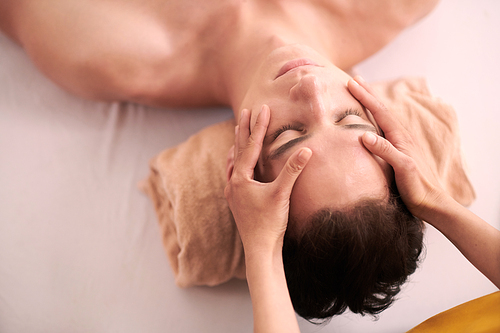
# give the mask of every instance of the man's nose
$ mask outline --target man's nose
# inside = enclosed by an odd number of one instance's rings
[[[297,85],[292,88],[290,92],[290,98],[294,101],[298,103],[303,103],[307,104],[310,108],[310,112],[311,112],[318,116],[322,116],[325,112],[324,100],[324,96],[326,93],[326,85],[317,77],[313,75],[304,75],[297,84]]]

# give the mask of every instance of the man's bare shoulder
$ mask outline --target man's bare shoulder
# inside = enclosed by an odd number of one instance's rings
[[[201,79],[196,80],[195,68],[199,66],[202,50],[197,46],[202,24],[195,18],[202,14],[199,9],[193,10],[194,1],[176,1],[154,0],[139,1],[43,0],[3,0],[0,5],[0,28],[10,37],[22,45],[39,69],[63,88],[83,97],[104,100],[129,100],[158,105],[172,104],[177,105],[195,101],[193,91],[200,95],[196,105],[212,99],[200,84]],[[183,17],[191,19],[183,21]]]
[[[367,0],[356,1],[346,0],[312,0],[336,13],[342,15],[352,18],[358,18],[380,23],[384,23],[383,25],[393,24],[405,27],[414,23],[429,13],[436,5],[439,0],[404,1],[396,0],[381,0],[377,1]]]

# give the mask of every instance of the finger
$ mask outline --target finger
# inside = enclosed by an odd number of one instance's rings
[[[408,164],[409,157],[394,147],[389,141],[382,137],[370,132],[365,132],[362,137],[363,144],[370,152],[386,161],[388,163],[396,170],[403,168]]]
[[[234,157],[234,159],[235,161],[238,155],[239,149],[239,125],[238,125],[236,126],[235,127],[235,142],[232,148]]]
[[[250,122],[250,111],[247,109],[243,109],[240,114],[240,119],[239,123],[237,127],[238,134],[237,139],[238,144],[237,147],[237,156],[241,154],[242,150],[246,147],[246,143],[250,134],[249,126]]]
[[[348,83],[349,90],[354,97],[371,112],[376,121],[386,135],[392,132],[402,130],[402,126],[392,115],[385,105],[378,100],[372,93],[374,93],[372,89],[363,81],[361,86],[357,81],[351,79]],[[366,88],[370,89],[371,93]]]
[[[242,134],[243,126],[245,126],[247,133],[251,133],[249,128],[250,124],[249,118],[250,120],[249,112],[244,114],[242,117],[239,128],[239,154],[238,159],[235,163],[235,168],[244,172],[246,176],[249,176],[253,178],[253,173],[261,152],[264,138],[269,123],[270,113],[269,108],[265,105],[257,117],[256,123],[251,134]],[[248,119],[243,119],[245,116]]]
[[[356,75],[353,79],[354,79],[354,81],[360,85],[368,92],[375,97],[377,96],[376,92],[375,91],[360,75]]]
[[[362,86],[365,90],[377,99],[377,95],[373,88],[359,75],[356,75],[354,78],[355,82]],[[379,135],[385,137],[385,134],[376,120],[375,120],[373,115],[371,111],[367,108],[366,110],[368,115],[369,120],[373,123],[376,124],[377,130]]]
[[[254,143],[257,144],[261,145],[263,141],[268,128],[269,123],[270,119],[270,110],[268,106],[267,105],[263,105],[257,119],[252,131],[251,132],[251,138]]]
[[[274,182],[281,193],[286,196],[289,197],[296,180],[303,170],[306,165],[309,161],[312,155],[312,151],[308,148],[302,148],[294,153],[287,161],[285,165],[278,176]]]

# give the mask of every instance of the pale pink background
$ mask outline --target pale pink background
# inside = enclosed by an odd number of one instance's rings
[[[210,109],[185,111],[147,108],[135,105],[98,103],[83,100],[62,91],[37,71],[21,49],[0,34],[0,333],[72,332],[218,332],[252,332],[251,302],[245,282],[233,281],[216,288],[201,287],[182,290],[174,285],[172,272],[163,251],[154,211],[148,199],[136,189],[136,183],[148,174],[148,159],[165,148],[175,145],[205,126],[232,117],[228,109]],[[459,118],[463,148],[478,199],[470,209],[500,229],[500,84],[500,3],[495,0],[443,0],[431,15],[404,33],[378,54],[356,68],[368,81],[414,75],[427,77],[432,92],[454,106]],[[429,226],[426,238],[426,259],[393,307],[381,314],[379,321],[347,315],[333,319],[328,325],[319,328],[300,320],[302,332],[403,332],[436,313],[466,301],[495,291],[495,287],[471,266],[445,238]]]

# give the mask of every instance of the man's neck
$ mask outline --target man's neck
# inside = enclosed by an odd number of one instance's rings
[[[247,19],[253,23],[242,22],[241,26],[246,26],[246,29],[235,29],[234,33],[228,32],[227,41],[221,51],[218,65],[221,76],[220,81],[223,86],[224,99],[232,108],[236,118],[239,119],[240,106],[256,72],[271,52],[286,45],[299,44],[312,48],[333,62],[336,60],[331,51],[324,47],[324,42],[320,40],[322,36],[317,34],[317,26],[298,26],[294,23],[289,25],[290,20],[286,18],[286,13],[282,13],[280,21],[274,15],[272,20],[268,20],[264,17],[248,15]]]

